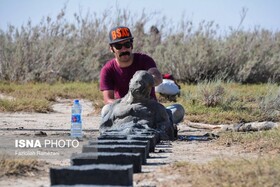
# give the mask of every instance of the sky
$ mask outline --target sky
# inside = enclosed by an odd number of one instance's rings
[[[0,0],[0,29],[6,30],[8,24],[18,27],[26,24],[30,19],[33,25],[39,23],[43,17],[48,17],[55,18],[65,4],[67,5],[66,12],[66,19],[70,21],[74,19],[74,13],[85,12],[100,14],[109,9],[116,9],[117,5],[121,9],[126,9],[134,13],[140,14],[144,9],[146,13],[158,12],[160,17],[165,16],[174,23],[181,21],[183,15],[195,24],[199,24],[202,20],[209,21],[213,21],[220,26],[220,29],[226,30],[230,27],[237,28],[240,22],[242,9],[245,8],[247,11],[245,19],[241,27],[246,30],[258,27],[274,31],[280,31],[280,1],[276,0]]]

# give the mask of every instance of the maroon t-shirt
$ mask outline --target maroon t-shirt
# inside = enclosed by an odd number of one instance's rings
[[[147,70],[153,67],[157,67],[155,62],[152,58],[147,55],[139,53],[134,53],[134,57],[133,62],[130,66],[123,68],[119,67],[115,59],[115,58],[109,61],[105,64],[101,70],[100,75],[100,89],[101,91],[108,90],[114,90],[114,95],[116,99],[124,97],[128,92],[129,88],[129,83],[135,72],[139,70]],[[151,94],[151,97],[155,99],[156,99],[155,91],[153,87]]]

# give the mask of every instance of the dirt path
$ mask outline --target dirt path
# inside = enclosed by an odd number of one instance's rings
[[[171,178],[176,180],[176,174],[173,176],[165,176],[163,168],[168,167],[169,164],[180,161],[184,161],[196,163],[204,163],[216,158],[235,157],[242,157],[255,156],[253,155],[245,154],[240,152],[238,147],[224,147],[214,146],[211,141],[204,142],[192,141],[175,141],[173,142],[167,142],[163,145],[159,145],[156,149],[156,153],[152,153],[147,165],[143,165],[143,172],[139,174],[134,174],[134,185],[137,186],[154,185],[163,184]],[[0,137],[11,136],[16,136],[20,138],[29,137],[34,137],[40,131],[44,132],[48,135],[45,137],[50,137],[59,135],[64,136],[69,136],[70,122],[70,110],[72,102],[71,100],[61,99],[59,102],[53,105],[55,112],[50,114],[28,113],[0,113]],[[39,187],[50,186],[49,173],[49,168],[55,166],[70,166],[69,157],[64,157],[54,159],[48,159],[47,162],[38,172],[30,173],[26,176],[20,176],[2,177],[0,181],[0,186],[14,186]],[[85,130],[86,142],[88,139],[95,138],[99,135],[98,130],[100,120],[100,116],[94,115],[94,110],[90,102],[82,99],[81,103],[83,107],[83,129]],[[184,124],[180,124],[179,128],[180,128],[179,134],[181,135],[185,134],[204,133],[204,132],[188,128]],[[6,129],[10,127],[10,131]],[[56,131],[49,129],[57,129]]]

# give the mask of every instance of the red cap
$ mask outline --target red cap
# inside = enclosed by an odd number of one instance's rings
[[[166,73],[168,74],[163,74],[163,79],[167,79],[174,80],[174,77],[170,74]]]

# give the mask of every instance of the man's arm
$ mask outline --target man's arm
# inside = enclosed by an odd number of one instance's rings
[[[112,90],[105,90],[103,91],[102,92],[103,96],[103,100],[105,104],[109,104],[114,102],[115,100],[114,95],[114,91]]]

